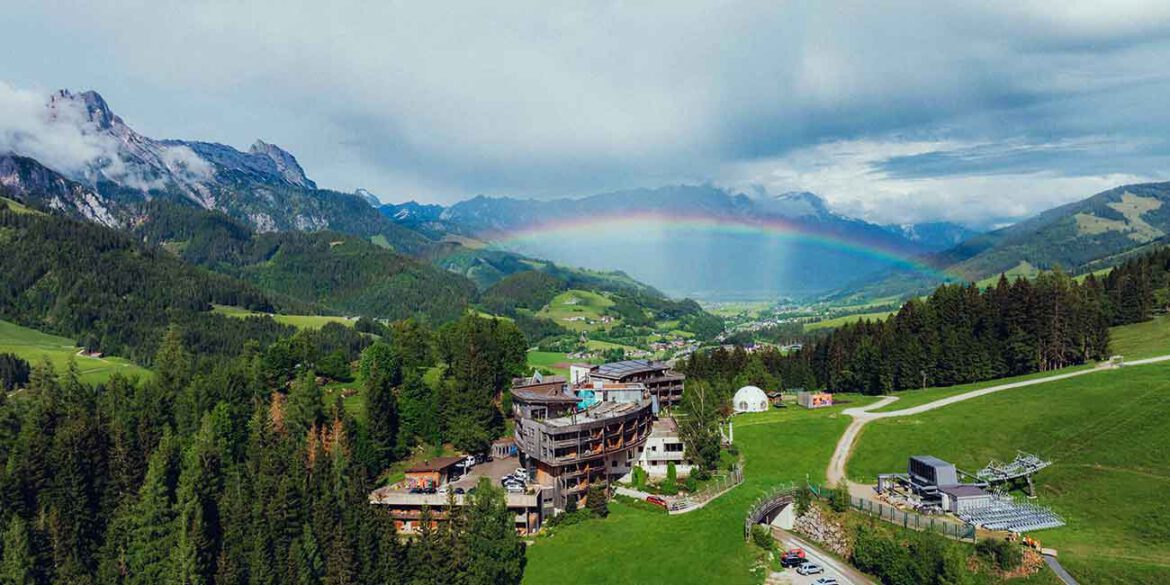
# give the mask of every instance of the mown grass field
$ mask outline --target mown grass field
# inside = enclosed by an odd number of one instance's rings
[[[1034,452],[1055,462],[1037,476],[1038,503],[1050,506],[1064,516],[1069,526],[1034,534],[1046,545],[1059,549],[1062,562],[1083,583],[1170,583],[1170,509],[1165,502],[1170,493],[1170,378],[1170,363],[1096,372],[1082,377],[1000,392],[918,415],[874,421],[865,427],[848,466],[850,479],[872,482],[877,473],[904,470],[909,454],[934,454],[968,471],[976,471],[991,459],[1010,460],[1017,449]]]
[[[113,373],[118,372],[128,376],[146,377],[149,371],[123,358],[113,357],[94,358],[77,355],[79,349],[71,339],[48,334],[0,320],[0,353],[12,353],[34,364],[47,358],[59,374],[65,372],[71,357],[76,362],[83,382],[98,383],[106,381]]]
[[[266,316],[271,317],[278,322],[296,327],[300,329],[318,329],[329,323],[338,323],[348,326],[353,326],[357,319],[335,316],[307,315],[292,315],[260,313],[237,307],[217,305],[213,307],[214,312],[237,318],[244,318],[254,316]]]
[[[842,406],[818,411],[787,409],[736,417],[735,440],[745,458],[746,482],[699,510],[676,517],[616,502],[612,503],[610,518],[556,529],[529,547],[525,583],[590,583],[753,584],[762,579],[750,572],[756,555],[754,547],[743,541],[743,517],[756,498],[775,486],[807,477],[820,482],[837,438],[849,421],[838,414]],[[866,403],[870,398],[852,397],[852,406]]]
[[[550,319],[559,325],[575,332],[592,331],[609,328],[612,324],[603,324],[599,322],[605,310],[614,304],[611,300],[600,294],[588,291],[574,289],[562,293],[553,298],[548,305],[543,308],[537,313],[538,317]],[[583,318],[593,322],[588,322],[581,320],[569,320]]]

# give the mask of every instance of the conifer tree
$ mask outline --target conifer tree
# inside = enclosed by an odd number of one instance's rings
[[[475,493],[471,498],[467,535],[468,559],[468,583],[472,585],[517,584],[521,581],[526,563],[525,546],[516,533],[513,521],[513,514],[507,509],[504,492],[492,484],[488,478],[481,478]]]
[[[36,585],[37,564],[27,524],[18,515],[13,515],[3,535],[3,555],[0,559],[0,582],[4,585]]]

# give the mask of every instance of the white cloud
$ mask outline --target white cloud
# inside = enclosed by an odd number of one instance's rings
[[[900,192],[916,214],[980,215],[949,205],[979,187],[1004,191],[983,194],[989,209],[1018,209],[1019,201],[1003,198],[1036,180],[1037,203],[1119,176],[1144,176],[1167,166],[1165,144],[1158,159],[1112,156],[1105,146],[1092,172],[1040,171],[915,179],[880,178],[869,205],[860,187],[867,168],[809,169],[791,162],[824,144],[871,144],[873,162],[901,152],[899,136],[928,143],[979,144],[1018,138],[1029,144],[1105,135],[1122,142],[1170,136],[1170,109],[1159,107],[1170,87],[1170,3],[1124,0],[1107,3],[1077,0],[1059,5],[1039,1],[836,3],[751,1],[677,2],[584,1],[552,4],[540,1],[407,3],[342,0],[326,3],[159,0],[154,2],[42,0],[10,7],[0,52],[23,55],[8,66],[22,83],[98,89],[133,126],[151,136],[202,139],[246,146],[259,136],[290,149],[320,185],[346,190],[365,186],[389,199],[455,200],[479,193],[526,196],[579,195],[602,190],[724,178],[729,168],[767,175],[765,160],[796,165],[804,182],[840,188],[846,195],[826,194],[856,208],[884,214]]]
[[[48,92],[20,89],[0,81],[0,153],[13,153],[35,159],[49,167],[72,176],[83,175],[92,163],[107,158],[111,164],[117,164],[117,142],[109,136],[92,132],[93,126],[79,103],[66,101],[53,110],[47,108]]]
[[[991,148],[1000,153],[1014,151],[1031,152],[1048,148],[1068,148],[1074,145],[988,144],[953,141],[891,140],[838,141],[798,150],[781,157],[731,165],[725,169],[722,184],[732,189],[750,191],[758,185],[773,194],[791,191],[812,191],[822,196],[838,212],[884,224],[896,224],[943,220],[984,227],[1022,219],[1055,206],[1083,199],[1093,194],[1122,184],[1158,180],[1158,174],[1107,173],[1088,175],[1065,175],[1055,170],[1032,170],[960,173],[918,176],[902,176],[884,169],[883,164],[891,158]]]

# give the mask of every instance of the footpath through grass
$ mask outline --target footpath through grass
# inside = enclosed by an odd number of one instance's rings
[[[1170,362],[1098,372],[1081,377],[1001,392],[909,417],[875,420],[864,428],[847,469],[851,480],[872,482],[878,473],[905,470],[907,456],[930,453],[973,473],[992,459],[1011,460],[1017,449],[1033,452],[1053,461],[1053,465],[1036,476],[1038,503],[1050,506],[1068,521],[1067,527],[1034,533],[1044,544],[1059,549],[1062,563],[1083,583],[1170,583],[1170,509],[1165,502],[1170,490]]]
[[[74,359],[81,374],[81,381],[88,383],[100,383],[106,381],[115,371],[129,376],[146,377],[149,371],[123,358],[113,357],[94,358],[78,355],[79,348],[68,338],[52,335],[4,321],[0,319],[0,353],[12,353],[35,365],[47,358],[57,372],[62,374],[66,371],[70,358]]]
[[[529,550],[524,583],[539,584],[605,583],[740,584],[759,583],[751,573],[756,551],[743,540],[743,521],[748,508],[761,495],[774,486],[810,477],[814,481],[823,481],[825,468],[835,444],[850,419],[838,415],[843,406],[816,411],[791,408],[735,417],[735,440],[745,459],[746,482],[697,511],[675,516],[614,501],[609,518],[555,529],[550,536],[540,536]],[[865,404],[872,399],[857,397],[850,406]]]

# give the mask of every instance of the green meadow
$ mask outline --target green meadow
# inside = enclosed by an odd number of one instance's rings
[[[271,314],[251,311],[243,308],[219,305],[215,305],[212,311],[228,316],[238,318],[244,318],[256,316],[265,316],[273,318],[277,322],[293,326],[299,329],[318,329],[329,323],[338,323],[348,326],[353,326],[357,319],[336,316]]]
[[[562,293],[553,298],[548,305],[541,309],[535,316],[549,319],[561,326],[576,332],[606,329],[612,325],[606,325],[599,322],[605,310],[614,304],[613,301],[601,294],[589,291],[573,289]]]
[[[125,359],[116,357],[104,357],[98,358],[79,355],[79,349],[71,339],[45,333],[0,320],[0,353],[12,353],[34,364],[46,359],[51,363],[55,370],[60,373],[66,370],[71,359],[76,363],[83,382],[98,383],[106,381],[113,373],[117,372],[129,376],[149,376],[149,371]]]
[[[863,320],[869,320],[874,321],[883,320],[891,315],[895,314],[895,311],[878,311],[880,312],[861,313],[841,316],[820,321],[805,324],[804,329],[807,331],[830,328],[835,328]]]

